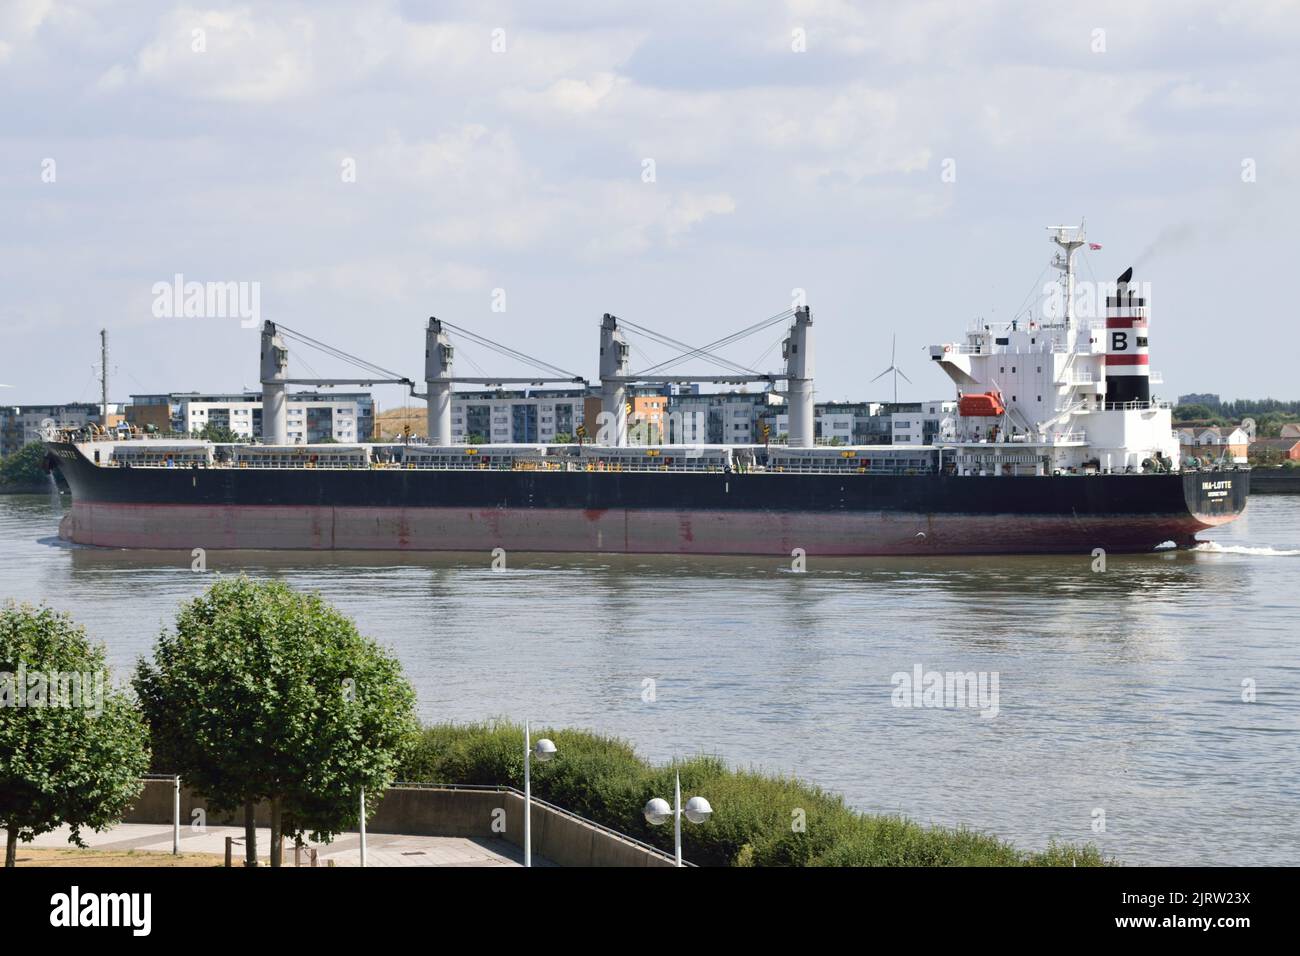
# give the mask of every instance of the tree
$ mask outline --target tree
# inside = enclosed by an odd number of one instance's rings
[[[48,482],[47,474],[44,464],[47,452],[43,442],[31,442],[0,460],[0,484],[21,485],[44,484]]]
[[[197,434],[198,438],[216,443],[237,443],[245,440],[229,427],[211,422],[207,422]]]
[[[1206,405],[1197,403],[1177,404],[1172,413],[1174,422],[1197,421],[1205,421],[1213,419],[1216,415]]]
[[[5,867],[15,866],[17,845],[65,824],[71,827],[70,842],[83,847],[82,828],[100,831],[114,824],[143,788],[139,777],[148,770],[147,728],[135,703],[125,692],[111,688],[103,647],[92,645],[71,618],[46,607],[10,604],[0,608],[0,820],[7,832]]]
[[[1253,465],[1272,466],[1279,465],[1282,461],[1282,454],[1279,449],[1266,445],[1258,445],[1249,455],[1249,463]]]
[[[360,788],[377,796],[392,782],[401,759],[418,729],[414,714],[415,695],[397,660],[358,632],[353,622],[314,595],[302,595],[278,582],[254,582],[243,577],[219,581],[179,611],[175,632],[159,637],[152,662],[141,660],[134,681],[161,756],[220,812],[243,806],[247,840],[247,865],[257,865],[252,808],[263,799],[271,804],[271,866],[280,865],[282,834],[310,832],[324,840],[358,822]]]
[[[479,433],[471,433],[466,438],[466,443],[472,445],[485,444],[487,441],[486,437]]]

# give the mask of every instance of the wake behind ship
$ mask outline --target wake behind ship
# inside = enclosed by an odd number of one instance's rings
[[[601,325],[601,410],[595,444],[470,445],[452,443],[451,396],[453,351],[444,323],[430,319],[425,343],[430,443],[294,445],[287,442],[286,393],[288,352],[270,321],[262,333],[263,444],[225,444],[139,435],[49,434],[50,462],[64,473],[74,498],[59,534],[77,543],[128,548],[534,551],[788,555],[881,555],[1148,551],[1168,542],[1191,546],[1198,531],[1230,521],[1246,507],[1249,470],[1180,460],[1169,405],[1150,396],[1147,305],[1126,271],[1106,298],[1105,320],[1076,321],[1073,259],[1084,240],[1081,229],[1053,227],[1064,304],[1059,318],[973,326],[963,341],[931,346],[930,356],[957,386],[957,410],[950,427],[927,445],[825,446],[814,441],[812,314],[805,306],[792,311],[783,373],[760,378],[784,381],[790,440],[784,445],[629,445],[626,390],[637,381],[711,380],[701,376],[632,377],[619,319],[606,314]]]

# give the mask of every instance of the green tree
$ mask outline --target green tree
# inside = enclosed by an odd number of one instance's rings
[[[487,441],[486,437],[479,433],[471,433],[466,438],[466,443],[472,445],[485,444]]]
[[[1174,422],[1201,421],[1207,421],[1216,419],[1216,413],[1203,404],[1191,403],[1187,404],[1178,404],[1173,410],[1172,415]]]
[[[353,622],[314,595],[303,595],[278,582],[254,582],[242,577],[219,581],[179,611],[175,632],[159,637],[152,662],[141,660],[134,682],[154,736],[155,747],[171,771],[178,772],[220,812],[244,807],[248,865],[257,865],[253,808],[262,799],[271,803],[271,866],[280,864],[283,832],[310,833],[325,840],[358,822],[361,787],[377,798],[394,779],[398,766],[417,729],[414,713],[415,696],[396,659],[359,633]]]
[[[70,842],[83,846],[82,828],[100,831],[114,824],[143,788],[139,778],[148,768],[147,728],[133,699],[111,686],[103,647],[92,645],[71,618],[46,607],[10,604],[0,608],[0,821],[7,831],[5,867],[15,866],[18,841],[27,842],[64,824],[71,828]]]
[[[1282,454],[1279,449],[1265,445],[1261,445],[1249,454],[1249,463],[1253,465],[1268,466],[1275,466],[1282,463]]]
[[[47,452],[42,442],[31,442],[0,460],[0,484],[21,485],[44,484],[49,480],[43,465]]]
[[[216,443],[235,443],[244,441],[244,439],[228,427],[211,422],[207,422],[197,434],[198,438]]]

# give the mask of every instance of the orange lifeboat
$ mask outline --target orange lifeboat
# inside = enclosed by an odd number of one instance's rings
[[[993,392],[974,394],[962,395],[959,401],[959,412],[960,416],[979,417],[999,417],[1005,413],[1005,407],[998,393]]]

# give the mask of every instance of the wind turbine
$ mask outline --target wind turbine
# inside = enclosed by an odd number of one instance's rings
[[[891,365],[881,373],[871,380],[873,382],[890,373],[894,373],[894,404],[898,404],[897,395],[897,380],[900,375],[911,384],[911,380],[896,365],[896,335],[895,333],[891,347]]]

